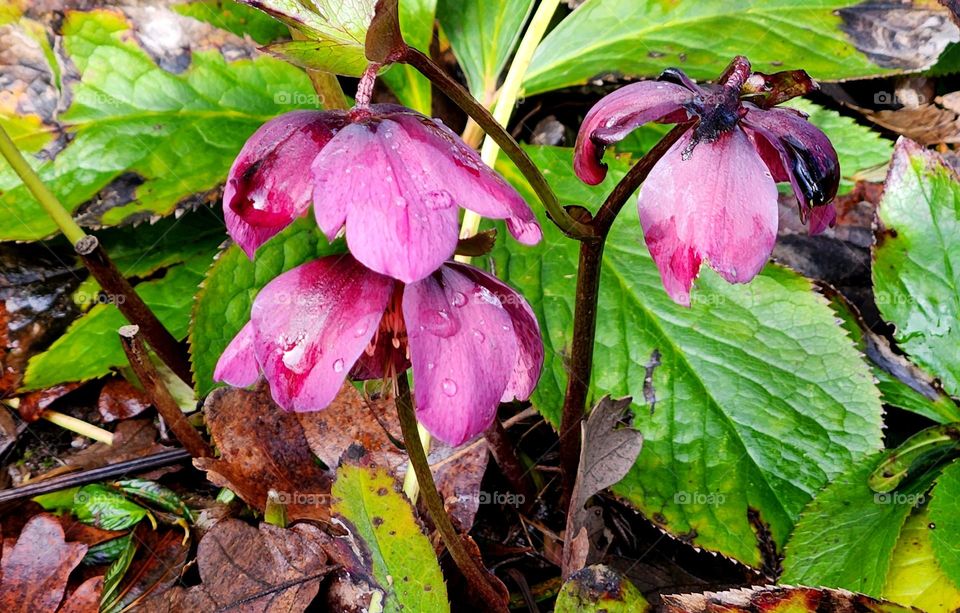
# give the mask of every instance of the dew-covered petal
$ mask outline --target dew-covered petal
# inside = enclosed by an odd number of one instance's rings
[[[527,400],[534,390],[542,372],[544,356],[544,347],[538,322],[531,307],[523,297],[512,288],[497,278],[473,266],[457,263],[449,263],[450,267],[487,289],[497,297],[510,316],[518,347],[517,358],[512,375],[500,401]]]
[[[642,81],[621,88],[601,99],[587,114],[578,134],[575,148],[574,167],[577,176],[586,183],[593,185],[599,184],[606,177],[606,166],[602,161],[605,147],[621,140],[638,127],[649,122],[663,119],[672,114],[675,121],[683,121],[686,117],[686,112],[680,116],[676,113],[697,96],[694,92],[678,84],[658,81]]]
[[[429,200],[438,201],[449,197],[453,203],[489,218],[506,220],[507,228],[519,242],[530,245],[538,243],[542,237],[542,231],[531,208],[517,191],[496,172],[485,164],[475,150],[462,141],[460,137],[440,122],[411,111],[406,111],[387,115],[390,120],[402,126],[408,138],[402,153],[406,158],[415,157],[429,173],[421,179],[428,188],[426,195]]]
[[[690,289],[704,259],[728,282],[743,283],[752,279],[768,260],[775,241],[778,222],[777,190],[773,179],[748,138],[742,130],[736,128],[723,134],[714,142],[701,141],[684,160],[684,149],[690,144],[691,134],[684,134],[654,167],[640,190],[638,208],[647,246],[658,267],[666,290],[676,302],[688,306],[690,302]]]
[[[840,179],[840,171],[837,153],[827,137],[821,130],[809,122],[802,113],[788,108],[776,108],[764,110],[746,104],[748,110],[742,122],[744,127],[757,143],[757,147],[776,180],[789,180],[802,210],[806,212],[810,209],[828,203],[835,197]]]
[[[245,387],[253,384],[259,378],[259,369],[253,347],[254,343],[254,333],[252,322],[248,322],[237,334],[222,353],[216,365],[213,377],[215,381],[223,382],[236,387]]]
[[[223,205],[227,229],[234,241],[252,258],[257,248],[305,212],[310,204],[313,192],[311,177],[304,169],[330,140],[345,121],[344,113],[329,111],[294,111],[273,119],[259,128],[244,145],[231,167],[224,190]]]
[[[354,257],[369,268],[408,283],[421,279],[434,271],[455,252],[458,236],[458,211],[449,193],[441,193],[435,187],[438,179],[432,175],[432,161],[410,153],[413,146],[406,130],[394,121],[376,119],[346,126],[314,161],[312,168],[314,179],[314,210],[321,229],[330,237],[337,233],[345,218],[347,243]]]
[[[286,410],[308,411],[323,409],[333,400],[349,372],[376,332],[394,286],[393,280],[365,268],[349,255],[336,255],[313,261],[281,274],[265,286],[254,301],[251,317],[255,333],[254,349],[275,401]]]
[[[511,315],[493,292],[452,267],[445,266],[434,274],[405,288],[402,305],[413,369],[418,420],[436,437],[452,445],[458,445],[478,435],[492,423],[499,403],[513,376],[517,360],[517,340]]]

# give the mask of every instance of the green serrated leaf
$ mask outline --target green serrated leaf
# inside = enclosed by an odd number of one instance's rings
[[[81,381],[107,375],[113,367],[120,367],[128,364],[116,330],[128,323],[114,304],[99,304],[74,322],[61,337],[54,342],[48,350],[31,358],[26,369],[23,386],[25,390],[40,389],[68,381]],[[138,284],[134,289],[176,339],[183,339],[187,334],[193,297],[211,258],[205,255],[168,269],[162,278]]]
[[[433,548],[421,529],[408,502],[397,490],[397,483],[387,471],[381,468],[369,469],[357,466],[343,465],[338,470],[331,494],[337,499],[332,510],[349,521],[356,535],[362,539],[369,553],[369,563],[374,577],[384,591],[383,611],[396,612],[403,610],[429,612],[449,611],[446,586]]]
[[[934,527],[929,532],[932,548],[939,566],[945,575],[951,579],[955,586],[960,586],[960,514],[960,461],[955,461],[942,471],[931,494],[931,501],[928,508],[929,518]]]
[[[630,202],[615,225],[606,248],[600,293],[592,395],[633,396],[634,426],[644,434],[644,449],[631,473],[613,490],[672,533],[755,566],[762,562],[757,535],[748,515],[754,509],[778,546],[784,543],[803,507],[821,487],[881,446],[881,403],[870,372],[824,300],[803,277],[771,264],[749,286],[728,285],[705,266],[695,290],[692,309],[679,307],[665,294],[656,268],[644,246],[635,206]],[[506,250],[502,239],[494,254],[497,272],[524,294],[540,320],[548,358],[533,402],[546,418],[557,426],[563,396],[573,308],[577,247],[544,219],[544,241],[536,248]],[[599,190],[584,185],[572,174],[572,151],[553,148],[528,149],[564,203],[595,206],[625,171],[624,163],[614,160],[606,183]],[[514,168],[503,162],[501,169],[537,209],[537,201]],[[643,401],[651,392],[657,401],[652,406]]]
[[[534,0],[440,0],[438,13],[441,25],[449,40],[459,64],[465,75],[471,92],[477,99],[483,101],[494,93],[498,86],[498,80],[519,40],[523,27],[535,4]]]
[[[219,51],[193,50],[188,68],[178,75],[160,68],[137,42],[132,23],[116,10],[67,11],[58,42],[80,80],[69,80],[69,109],[53,118],[55,125],[47,125],[37,117],[0,116],[5,126],[16,125],[12,135],[41,177],[69,210],[76,210],[114,182],[123,187],[121,201],[112,206],[99,199],[84,211],[85,222],[112,226],[130,218],[169,214],[185,199],[214,190],[223,180],[236,154],[253,131],[273,116],[295,108],[289,101],[312,99],[313,90],[305,73],[269,56],[228,62]],[[11,221],[1,226],[0,240],[35,240],[52,234],[56,227],[7,165],[0,165],[0,212]],[[36,155],[60,129],[67,133],[51,162]]]
[[[138,523],[148,515],[147,509],[127,499],[122,492],[97,484],[82,486],[76,493],[71,511],[81,522],[92,525],[105,530],[124,530],[130,528]]]
[[[119,537],[90,546],[82,562],[86,565],[93,566],[108,564],[117,560],[125,551],[129,544],[128,540],[124,537]]]
[[[156,482],[137,478],[117,481],[113,485],[128,495],[141,500],[161,509],[178,515],[188,522],[193,522],[193,517],[191,511],[175,492]]]
[[[101,594],[101,605],[107,604],[112,601],[112,597],[131,564],[139,546],[139,541],[133,538],[133,533],[116,540],[123,542],[124,549],[118,558],[108,567],[104,576],[104,582]]]
[[[924,149],[912,141],[901,138],[897,144],[878,211],[879,220],[886,230],[880,233],[873,249],[874,263],[872,270],[876,301],[882,317],[896,326],[895,338],[900,346],[916,362],[941,380],[945,391],[954,396],[960,395],[960,305],[960,183],[954,173],[937,154]]]
[[[901,528],[914,507],[925,502],[924,492],[932,480],[930,476],[921,477],[905,489],[886,493],[875,493],[868,485],[868,479],[883,454],[878,454],[861,463],[829,484],[805,509],[787,545],[781,583],[795,585],[815,585],[852,590],[876,597],[882,597],[890,560],[901,533]]]
[[[214,388],[213,375],[217,360],[230,341],[249,319],[252,302],[260,289],[279,274],[308,261],[343,250],[342,242],[327,243],[312,218],[298,220],[259,249],[253,262],[235,245],[224,250],[207,272],[194,306],[190,335],[191,356],[198,396],[203,397]]]
[[[210,23],[216,27],[233,33],[239,36],[248,35],[259,44],[267,44],[281,38],[289,36],[289,31],[283,24],[255,9],[231,0],[194,0],[180,4],[174,4],[171,8],[183,15],[202,21]]]
[[[679,67],[696,79],[716,79],[735,54],[747,55],[757,70],[769,73],[789,69],[805,69],[817,80],[835,80],[883,75],[904,71],[878,65],[877,61],[859,50],[846,32],[842,9],[851,9],[858,4],[852,0],[729,0],[721,2],[642,0],[587,0],[552,32],[538,49],[526,78],[525,88],[528,95],[586,83],[590,80],[609,75],[633,77],[655,76],[668,67]],[[945,46],[950,37],[944,36],[940,42]],[[922,64],[909,70],[923,69]]]
[[[930,528],[931,519],[927,510],[912,514],[903,526],[899,541],[892,555],[892,561],[883,592],[884,597],[902,604],[916,607],[928,613],[952,613],[960,609],[960,591],[941,570],[935,558],[931,540],[936,528]]]

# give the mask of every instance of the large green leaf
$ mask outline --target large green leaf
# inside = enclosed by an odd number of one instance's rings
[[[223,251],[207,272],[193,309],[193,319],[190,334],[191,355],[198,395],[203,397],[215,387],[212,378],[217,360],[230,341],[249,319],[252,302],[261,288],[279,274],[305,262],[341,249],[342,244],[329,245],[312,219],[300,219],[259,249],[252,263],[238,246],[234,245]]]
[[[905,523],[901,532],[900,539],[892,555],[892,561],[883,592],[883,597],[908,605],[916,607],[928,613],[955,613],[960,607],[960,590],[943,572],[934,555],[935,546],[932,540],[937,531],[937,527],[931,523],[930,508],[912,515]],[[956,541],[951,544],[956,548]]]
[[[728,0],[721,2],[703,2],[699,0],[587,0],[549,35],[538,49],[526,78],[526,93],[532,94],[585,83],[602,76],[655,76],[666,67],[677,66],[696,79],[715,79],[734,55],[746,55],[757,69],[765,72],[804,68],[816,79],[829,80],[867,77],[891,73],[890,58],[876,52],[870,56],[860,51],[845,31],[857,27],[857,11],[842,13],[837,11],[859,4],[853,0]],[[873,19],[872,24],[880,33],[868,33],[884,38],[882,19]],[[875,41],[868,35],[861,46],[873,53]],[[944,45],[951,39],[946,35],[940,44]],[[923,62],[913,70],[929,67]]]
[[[127,361],[116,330],[128,322],[113,304],[98,304],[71,325],[65,333],[46,351],[30,359],[24,378],[23,389],[40,389],[66,381],[81,381],[105,375],[114,367],[126,365]],[[169,269],[162,278],[138,284],[135,289],[160,320],[176,338],[183,339],[187,334],[191,304],[196,290],[210,261],[209,256],[201,256]]]
[[[342,465],[337,472],[337,478],[332,488],[332,495],[337,499],[332,508],[334,512],[349,522],[350,531],[364,543],[362,560],[383,591],[382,611],[393,613],[403,610],[429,613],[449,611],[445,583],[433,548],[417,521],[412,508],[404,496],[397,491],[397,483],[387,471],[381,468],[367,468],[351,465]]]
[[[954,173],[936,153],[926,151],[912,141],[901,139],[897,144],[882,199],[878,207],[879,218],[885,229],[879,235],[874,250],[873,278],[878,307],[883,318],[896,325],[896,341],[915,361],[941,380],[946,391],[955,396],[960,395],[960,284],[960,183]]]
[[[281,38],[289,36],[289,31],[282,23],[255,9],[232,0],[192,0],[179,4],[175,4],[171,7],[179,13],[201,21],[207,22],[221,29],[229,31],[240,36],[247,34],[259,44],[267,44]]]
[[[943,571],[956,585],[960,587],[960,525],[960,462],[955,461],[943,470],[937,481],[928,510],[934,528],[930,531],[932,547],[940,567]]]
[[[748,286],[731,286],[705,268],[695,289],[692,309],[678,307],[664,292],[656,269],[645,248],[632,201],[614,226],[603,261],[592,393],[634,397],[634,425],[644,434],[645,446],[633,471],[614,489],[667,531],[756,566],[762,562],[752,509],[777,545],[783,544],[803,506],[826,482],[881,446],[881,406],[870,372],[824,300],[802,276],[772,265]],[[548,361],[533,402],[555,426],[558,421],[566,377],[565,358],[569,351],[577,255],[577,247],[545,221],[545,240],[538,248],[496,249],[497,272],[522,291],[534,308],[543,329]],[[565,203],[594,206],[626,169],[614,159],[609,179],[598,189],[582,185],[571,172],[571,150],[532,147],[529,151]],[[511,167],[503,163],[503,171],[535,204],[536,200]],[[652,394],[655,407],[643,401]]]
[[[404,0],[399,3],[400,26],[405,42],[429,55],[430,45],[433,39],[435,17],[437,6],[437,0]],[[431,115],[431,83],[415,69],[406,64],[395,64],[382,77],[398,97],[400,103],[427,115]]]
[[[439,14],[441,25],[451,44],[459,64],[465,75],[471,92],[476,98],[483,101],[497,90],[499,77],[520,38],[523,26],[535,4],[534,0],[440,0]]]
[[[168,214],[180,204],[189,205],[215,189],[223,180],[237,152],[252,132],[271,117],[293,108],[287,101],[305,99],[313,94],[308,77],[299,69],[264,55],[230,62],[218,51],[199,47],[186,56],[190,64],[179,74],[161,68],[135,38],[140,25],[116,11],[66,12],[58,42],[78,79],[64,78],[63,93],[56,88],[54,70],[37,50],[23,42],[23,58],[39,71],[34,87],[46,82],[45,88],[19,102],[17,114],[0,116],[41,176],[69,209],[77,212],[82,223],[112,225],[128,219]],[[1,240],[34,240],[51,234],[57,229],[7,165],[0,165],[0,212],[10,220],[0,230]],[[185,17],[157,8],[176,34],[177,19],[197,23]],[[8,27],[25,31],[38,25],[25,19]],[[59,103],[70,104],[64,113],[52,114],[41,111],[56,108]],[[44,146],[53,160],[37,155]],[[38,110],[31,108],[24,100],[36,101]]]

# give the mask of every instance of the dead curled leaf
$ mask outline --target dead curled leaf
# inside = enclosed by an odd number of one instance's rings
[[[97,405],[99,413],[105,422],[124,420],[138,415],[150,407],[150,401],[144,392],[124,379],[111,379],[101,389]]]
[[[87,545],[66,542],[61,524],[54,516],[45,513],[34,516],[25,526],[16,542],[9,550],[5,541],[2,562],[2,580],[0,584],[0,607],[7,613],[34,613],[55,612],[61,603],[70,573],[80,563],[87,551]]]
[[[185,540],[183,532],[177,529],[168,529],[154,530],[143,522],[135,530],[134,537],[139,542],[138,553],[125,573],[121,583],[110,598],[110,608],[123,609],[137,605],[154,594],[161,595],[169,590],[179,578],[186,564],[191,545],[189,540]]]
[[[23,420],[27,422],[33,422],[39,420],[43,412],[51,406],[56,401],[77,389],[81,384],[76,382],[72,382],[53,386],[40,390],[30,392],[21,397],[18,409],[20,415]]]
[[[592,554],[590,543],[593,537],[604,529],[602,518],[584,507],[589,498],[623,479],[634,464],[642,448],[643,438],[640,432],[629,427],[619,427],[622,418],[632,402],[630,397],[614,400],[605,395],[596,405],[582,424],[582,446],[576,481],[572,492],[566,527],[562,566],[562,574],[565,578],[590,563]]]
[[[321,581],[334,568],[328,564],[322,544],[327,537],[316,526],[301,523],[285,530],[265,523],[256,528],[236,519],[228,519],[218,523],[200,542],[197,553],[197,563],[202,584],[188,588],[175,587],[143,604],[142,611],[229,611],[267,613],[305,610],[319,592]]]
[[[364,453],[365,462],[388,468],[401,480],[407,466],[407,455],[394,443],[399,437],[399,424],[392,402],[386,399],[366,400],[350,384],[346,384],[337,399],[325,410],[306,413],[287,413],[274,404],[264,384],[254,390],[218,389],[207,398],[204,410],[211,435],[222,457],[216,459],[195,460],[195,466],[208,471],[208,478],[215,484],[233,489],[246,503],[263,510],[269,490],[275,490],[286,505],[288,519],[329,519],[329,494],[333,479],[333,471],[347,454]],[[437,443],[431,446],[429,457],[442,496],[453,519],[466,531],[471,526],[479,505],[479,488],[488,458],[485,445],[456,448]],[[314,456],[326,467],[317,466]]]
[[[916,612],[920,610],[898,605],[842,590],[795,587],[767,586],[732,590],[724,592],[706,592],[698,594],[679,594],[663,595],[663,613],[705,613],[717,611],[728,613],[744,613],[756,611],[789,611],[817,613],[905,613]]]
[[[151,420],[141,419],[131,419],[119,423],[114,432],[114,442],[112,446],[104,443],[96,443],[64,459],[67,464],[76,469],[87,469],[94,468],[141,457],[170,449],[157,442],[158,433]]]

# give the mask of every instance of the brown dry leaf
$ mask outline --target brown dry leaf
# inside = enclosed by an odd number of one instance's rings
[[[582,444],[576,482],[572,493],[566,527],[562,569],[562,576],[567,577],[590,562],[590,542],[595,534],[604,530],[602,518],[584,507],[589,498],[623,479],[634,464],[642,448],[643,438],[640,432],[629,427],[619,427],[621,420],[629,409],[632,400],[629,396],[615,401],[606,395],[596,405],[582,424]]]
[[[21,397],[18,409],[20,415],[23,420],[29,423],[39,420],[43,411],[50,407],[55,401],[77,389],[82,384],[77,382],[72,382],[30,392]]]
[[[953,144],[960,143],[960,117],[956,111],[943,105],[944,97],[939,97],[931,104],[925,104],[915,107],[906,107],[895,110],[884,109],[876,111],[862,108],[858,108],[868,119],[885,128],[907,137],[924,145],[943,143]]]
[[[157,443],[158,433],[152,422],[144,419],[131,419],[119,423],[114,432],[114,442],[112,446],[104,443],[96,443],[66,458],[65,462],[70,466],[77,469],[90,469],[128,460],[171,449]]]
[[[835,11],[842,21],[841,28],[849,37],[854,46],[878,66],[914,72],[924,70],[934,65],[948,44],[960,40],[960,29],[954,22],[950,10],[932,3],[910,2],[873,2],[865,1]]]
[[[345,384],[334,404],[322,411],[297,414],[312,452],[332,469],[339,465],[344,454],[355,444],[361,445],[372,463],[389,469],[402,481],[407,467],[408,455],[393,442],[402,439],[397,413],[392,400],[382,398],[367,400],[350,384]],[[449,514],[462,531],[469,531],[478,510],[480,484],[487,466],[488,456],[486,445],[481,439],[469,445],[455,448],[433,440],[428,456],[437,485]]]
[[[112,379],[105,384],[101,390],[98,400],[98,411],[105,422],[124,420],[138,415],[151,406],[150,400],[144,392],[124,379]]]
[[[66,598],[58,613],[97,613],[100,608],[100,601],[104,580],[103,576],[93,577],[85,581]]]
[[[214,391],[205,401],[204,410],[207,426],[220,455],[219,459],[206,458],[193,460],[196,467],[207,472],[208,479],[216,485],[230,488],[246,502],[261,511],[265,508],[268,492],[274,489],[286,506],[287,517],[291,520],[308,518],[329,519],[329,496],[333,476],[316,465],[297,415],[283,410],[274,404],[265,384],[253,390],[223,388]]]
[[[286,530],[264,523],[257,529],[237,519],[227,519],[217,524],[201,541],[198,547],[197,562],[202,584],[186,589],[177,587],[143,605],[143,611],[231,611],[257,613],[304,611],[319,592],[321,581],[334,568],[328,564],[322,544],[328,538],[317,527],[307,524],[298,524]]]
[[[715,612],[734,613],[751,613],[757,611],[780,611],[822,613],[920,613],[917,609],[902,606],[842,590],[768,586],[770,587],[747,588],[714,593],[663,595],[663,613],[711,613]]]
[[[79,543],[66,543],[60,522],[50,514],[41,514],[32,518],[26,525],[13,546],[9,550],[5,543],[2,560],[2,579],[0,583],[0,608],[6,613],[55,613],[63,597],[69,575],[87,553],[87,546]]]
[[[139,542],[137,554],[124,576],[120,586],[111,597],[110,608],[125,609],[136,605],[155,594],[163,594],[169,590],[179,578],[185,566],[190,548],[190,541],[185,539],[182,531],[175,529],[153,530],[143,522],[136,529],[134,536]]]

